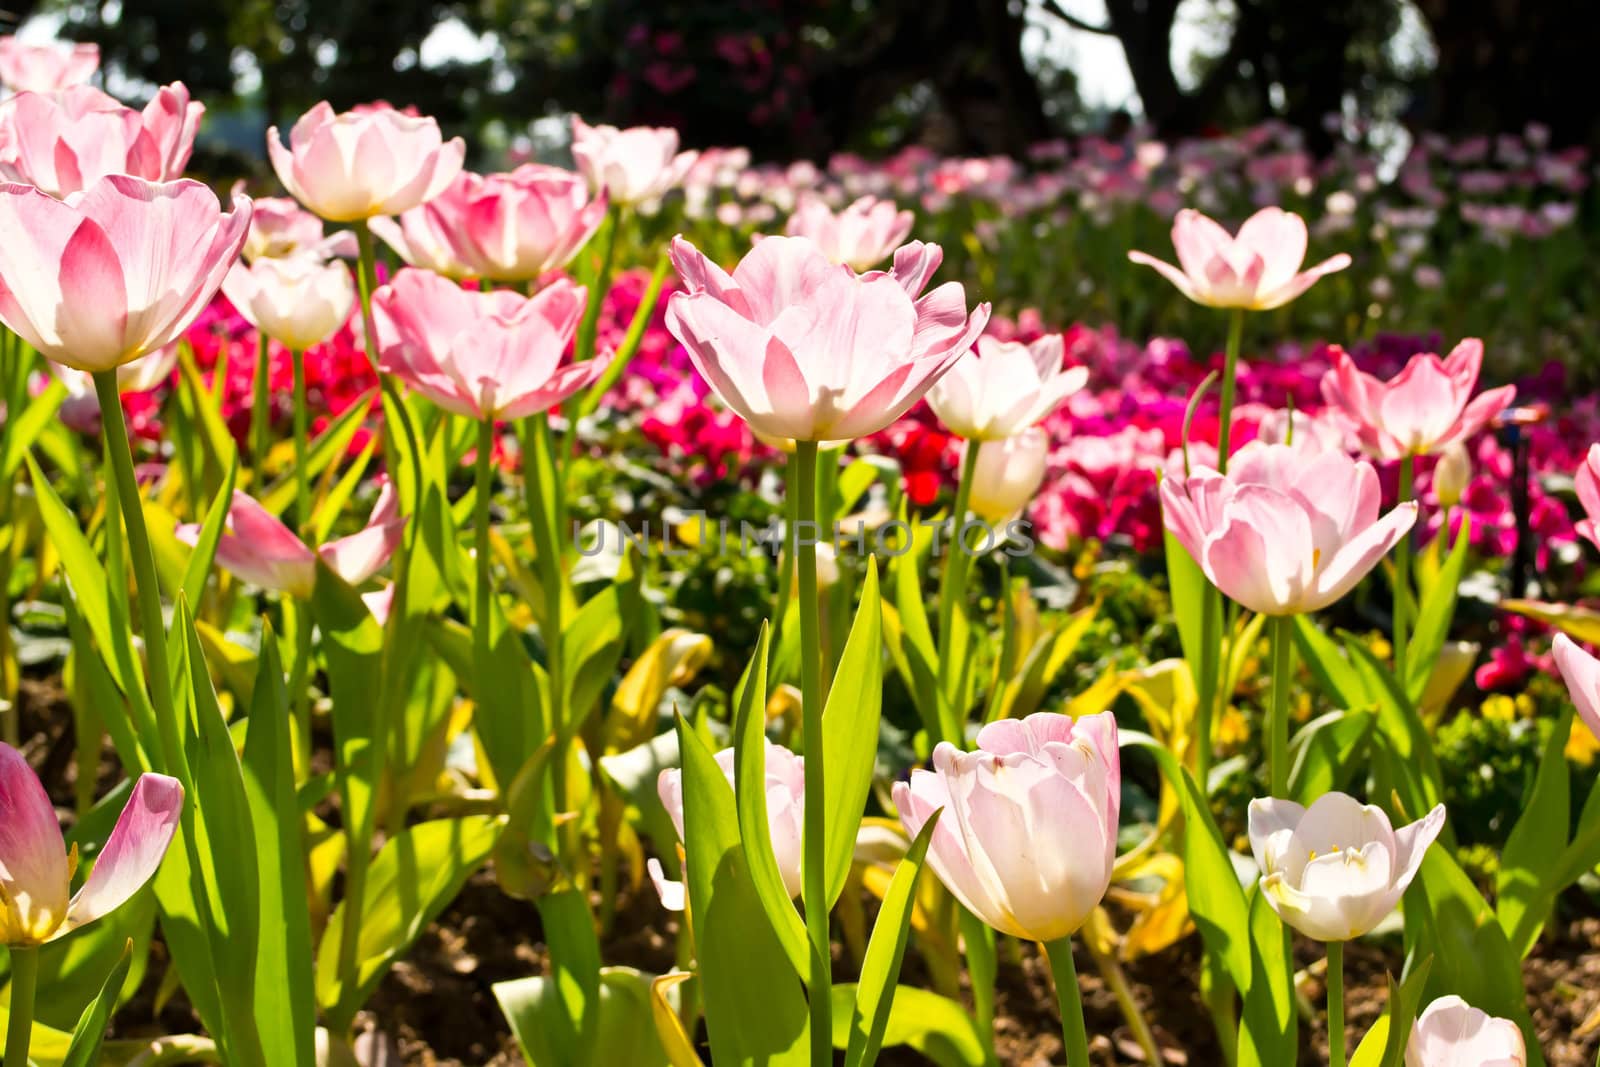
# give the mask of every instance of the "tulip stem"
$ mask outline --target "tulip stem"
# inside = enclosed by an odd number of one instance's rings
[[[1081,996],[1073,955],[1072,938],[1068,936],[1057,940],[1043,943],[1056,989],[1068,1067],[1089,1067],[1090,1062]]]
[[[1327,973],[1326,984],[1327,1018],[1330,1067],[1346,1067],[1346,1037],[1344,1019],[1344,1006],[1343,941],[1327,942]]]
[[[1403,688],[1407,683],[1409,614],[1411,595],[1411,535],[1409,530],[1397,543],[1393,605],[1394,655],[1395,673]],[[1414,499],[1414,458],[1408,454],[1400,462],[1399,475],[1398,502],[1402,504]]]
[[[1241,346],[1245,312],[1244,308],[1234,308],[1231,314],[1225,353],[1225,360],[1221,388],[1219,414],[1217,471],[1224,474],[1227,470],[1231,439],[1231,422],[1236,390],[1237,366]]]
[[[28,1067],[38,970],[38,946],[13,945],[10,950],[11,975],[9,1013],[4,1060],[4,1067]]]
[[[575,337],[574,359],[581,361],[592,359],[596,354],[598,318],[610,284],[618,233],[622,225],[624,209],[619,205],[613,205],[607,210],[600,237],[601,260],[593,283],[588,292],[588,300]]]
[[[1158,1044],[1134,997],[1125,972],[1121,966],[1114,951],[1103,951],[1097,944],[1097,940],[1093,933],[1085,933],[1085,945],[1117,1003],[1148,1064],[1158,1065],[1163,1062]]]
[[[967,441],[952,514],[952,531],[946,548],[947,556],[940,593],[939,658],[938,670],[939,690],[950,701],[952,723],[941,725],[940,734],[949,734],[953,729],[954,735],[933,738],[959,744],[962,725],[960,717],[966,709],[955,707],[954,695],[949,689],[952,677],[961,677],[955,673],[954,631],[956,614],[961,608],[971,561],[962,536],[968,510],[971,490],[982,441],[975,439]]]
[[[307,463],[308,416],[303,351],[291,350],[291,357],[293,373],[293,443],[295,458],[296,482],[296,512],[299,530],[304,537],[309,533],[311,518],[309,475]]]
[[[385,396],[394,409],[407,445],[412,466],[413,510],[421,507],[424,484],[419,440],[408,409],[390,375],[384,374],[380,368],[376,344],[376,334],[372,310],[372,294],[376,287],[375,250],[373,239],[366,220],[360,220],[352,225],[357,237],[359,254],[358,286],[362,319],[364,351]],[[385,451],[390,477],[398,482],[398,465],[391,451]],[[410,523],[407,528],[414,530],[418,524]],[[397,576],[404,571],[397,569]]]
[[[1287,799],[1289,790],[1288,722],[1294,616],[1285,615],[1271,618],[1272,672],[1272,690],[1269,727],[1270,793],[1272,797]]]
[[[823,740],[823,711],[816,557],[817,441],[797,441],[793,462],[796,466],[795,505],[797,520],[789,532],[791,553],[798,563],[801,641],[801,673],[805,795],[802,876],[806,923],[812,947],[809,988],[812,1067],[829,1067],[833,1063],[831,996],[831,947],[825,852],[825,789]]]
[[[251,449],[258,495],[266,482],[266,462],[271,442],[270,425],[270,341],[265,331],[258,329],[258,353],[253,385],[253,397],[251,423]]]
[[[475,649],[479,658],[478,669],[480,679],[486,680],[491,677],[490,648],[490,606],[491,586],[490,553],[490,523],[491,467],[490,460],[493,444],[493,420],[486,418],[479,421],[474,473],[474,518],[476,581],[472,610]]]

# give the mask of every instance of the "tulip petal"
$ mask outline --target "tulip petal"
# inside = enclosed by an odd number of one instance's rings
[[[184,799],[183,787],[176,779],[156,773],[145,773],[140,776],[86,883],[72,901],[68,916],[68,927],[75,929],[116,910],[157,872],[178,824]]]
[[[1554,638],[1552,650],[1556,664],[1579,714],[1590,730],[1600,737],[1600,661],[1585,651],[1565,633],[1558,633]]]
[[[0,931],[13,943],[39,942],[48,938],[65,918],[68,908],[69,873],[65,846],[55,812],[45,790],[23,756],[13,747],[0,742],[0,888],[4,895],[4,917],[0,919]]]
[[[1324,559],[1315,580],[1316,592],[1304,610],[1318,610],[1340,599],[1364,578],[1412,528],[1417,518],[1418,507],[1415,501],[1408,501],[1398,505],[1386,515],[1343,544],[1330,559]]]

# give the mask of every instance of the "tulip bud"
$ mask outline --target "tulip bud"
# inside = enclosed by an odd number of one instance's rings
[[[997,440],[1013,436],[1038,423],[1088,382],[1088,370],[1084,367],[1063,368],[1064,339],[1053,333],[1026,345],[985,336],[978,339],[976,350],[967,352],[927,393],[929,404],[952,434],[971,440]]]
[[[1043,430],[1033,427],[1005,440],[985,442],[979,451],[970,488],[969,510],[992,525],[1004,522],[1026,507],[1035,497],[1046,473],[1050,440]]]
[[[1433,485],[1440,504],[1445,507],[1453,507],[1459,503],[1472,475],[1471,460],[1464,446],[1459,441],[1447,447],[1441,455],[1434,469]]]

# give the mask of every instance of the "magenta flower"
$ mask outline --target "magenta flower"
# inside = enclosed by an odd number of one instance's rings
[[[0,910],[0,942],[10,946],[35,946],[53,941],[119,908],[157,872],[178,823],[185,793],[177,779],[154,773],[141,774],[87,881],[76,895],[68,896],[78,861],[76,846],[68,853],[50,800],[23,756],[9,745],[0,743]]]
[[[0,184],[0,267],[0,320],[48,358],[83,371],[105,371],[161,348],[178,338],[213,296],[245,240],[251,216],[250,200],[236,197],[232,213],[223,213],[214,194],[203,184],[187,180],[157,184],[124,174],[103,178],[69,203],[56,200],[28,185]]]
[[[286,148],[275,125],[267,133],[268,152],[278,177],[293,196],[314,213],[329,221],[354,221],[402,213],[440,194],[460,172],[466,148],[460,137],[445,142],[435,119],[406,114],[382,103],[336,114],[325,100],[303,115],[290,131],[290,145]]]
[[[1372,465],[1335,451],[1305,456],[1289,446],[1251,442],[1235,454],[1226,475],[1198,466],[1187,479],[1178,473],[1163,480],[1160,490],[1166,525],[1219,590],[1251,611],[1276,616],[1316,611],[1340,599],[1367,574],[1415,523],[1417,503],[1405,502],[1380,519],[1380,486]]]
[[[28,45],[12,35],[0,36],[0,83],[14,92],[45,93],[59,91],[87,82],[99,68],[100,52],[98,44],[61,42],[41,45]]]
[[[939,247],[916,242],[897,250],[893,271],[861,274],[833,262],[807,238],[769,237],[758,242],[729,276],[680,236],[674,240],[670,255],[688,290],[673,294],[667,312],[667,327],[686,348],[697,370],[727,406],[768,437],[813,441],[845,440],[878,432],[903,414],[968,350],[988,320],[989,306],[981,303],[969,317],[962,285],[951,281],[918,298],[943,256]]]
[[[324,544],[314,553],[287,527],[249,495],[236,490],[217,551],[217,563],[236,576],[259,587],[306,599],[315,587],[317,558],[352,586],[365,582],[380,570],[400,544],[406,521],[398,512],[398,498],[391,484],[385,481],[365,529]],[[198,524],[179,525],[174,533],[181,542],[194,546],[201,530]]]
[[[1385,383],[1359,370],[1348,353],[1334,348],[1335,366],[1325,374],[1320,384],[1325,401],[1351,421],[1363,450],[1387,461],[1436,453],[1451,444],[1471,437],[1514,400],[1517,387],[1510,385],[1490,390],[1473,399],[1483,356],[1482,341],[1470,337],[1460,342],[1445,360],[1430,352],[1413,356],[1397,376]]]
[[[1176,215],[1171,236],[1181,269],[1139,251],[1130,251],[1129,260],[1155,268],[1192,301],[1213,307],[1264,310],[1275,308],[1294,300],[1322,276],[1347,268],[1352,259],[1342,252],[1302,272],[1308,241],[1306,224],[1298,215],[1268,206],[1248,218],[1235,237],[1207,216],[1188,208]]]
[[[407,268],[374,294],[373,305],[383,369],[398,376],[447,411],[477,419],[514,419],[549,410],[598,378],[609,361],[603,358],[562,365],[563,355],[571,341],[585,305],[586,289],[561,277],[530,298],[509,290],[473,291],[430,272]]]
[[[126,174],[160,183],[182,177],[205,106],[191,100],[183,83],[177,82],[161,88],[141,112],[130,108],[87,84],[75,86],[58,93],[23,93],[0,103],[0,177],[34,186],[60,199],[90,187],[108,175]]]
[[[1120,759],[1115,718],[1104,712],[1075,718],[1047,712],[988,724],[977,734],[978,751],[967,753],[943,741],[933,751],[933,771],[914,770],[909,781],[894,784],[893,798],[907,832],[915,836],[936,810],[944,809],[928,846],[928,861],[942,882],[968,909],[996,930],[1022,939],[1049,942],[1071,935],[1085,922],[1108,890],[1116,857],[1120,807]]]

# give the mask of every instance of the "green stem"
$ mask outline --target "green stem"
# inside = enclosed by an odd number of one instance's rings
[[[1411,596],[1411,537],[1409,532],[1397,543],[1393,616],[1395,673],[1402,686],[1407,685],[1409,615]],[[1414,499],[1414,458],[1409,455],[1400,460],[1398,502],[1403,503]]]
[[[1068,1067],[1089,1067],[1090,1063],[1081,997],[1073,955],[1072,940],[1070,936],[1044,944],[1056,990]]]
[[[982,441],[974,439],[967,442],[952,515],[952,531],[946,547],[947,556],[940,593],[938,647],[938,678],[940,691],[948,695],[954,664],[953,634],[955,614],[964,598],[966,582],[971,567],[971,557],[965,549],[962,537],[962,527],[966,520],[972,484]],[[959,743],[961,737],[934,738]]]
[[[527,418],[523,432],[525,489],[531,521],[539,580],[545,603],[543,626],[550,699],[549,730],[556,739],[556,748],[551,757],[552,786],[556,811],[566,811],[568,732],[563,637],[565,592],[561,553],[563,526],[563,480],[557,467],[555,447],[547,413]],[[563,840],[570,840],[577,827],[573,822]],[[579,857],[575,853],[562,857],[576,863]]]
[[[798,515],[798,465],[792,461],[786,465],[786,488],[784,504],[785,534],[778,561],[778,583],[777,598],[773,610],[772,635],[769,646],[771,656],[775,658],[779,644],[779,638],[793,593],[794,575],[796,559],[792,546]]]
[[[312,738],[310,694],[313,618],[311,607],[307,600],[285,601],[286,610],[291,604],[295,615],[295,647],[290,682],[293,695],[292,722],[294,733],[293,767],[296,783],[306,781],[311,775]]]
[[[1232,414],[1236,390],[1237,366],[1241,346],[1245,309],[1237,308],[1231,312],[1220,398],[1218,441],[1218,459],[1217,470],[1221,473],[1226,473],[1230,451]]]
[[[1125,973],[1114,952],[1100,952],[1094,936],[1085,936],[1085,945],[1117,1003],[1147,1063],[1157,1065],[1164,1062],[1153,1034],[1133,995]]]
[[[304,352],[291,349],[291,357],[293,372],[293,441],[296,475],[296,513],[299,531],[303,534],[309,530],[311,519],[309,473],[307,469],[308,415],[304,366]]]
[[[253,386],[253,397],[251,423],[252,454],[257,487],[264,486],[266,482],[266,461],[271,442],[270,425],[270,343],[268,335],[258,328],[258,354]]]
[[[1291,680],[1291,657],[1293,645],[1293,617],[1286,615],[1272,618],[1272,693],[1269,725],[1270,743],[1269,755],[1271,784],[1270,795],[1276,798],[1287,798],[1289,773],[1288,740],[1289,688]]]
[[[31,1036],[39,962],[37,946],[13,945],[10,950],[11,972],[9,1015],[4,1060],[4,1067],[28,1067]]]
[[[364,219],[352,225],[357,237],[359,253],[358,286],[363,326],[364,349],[370,365],[379,378],[381,389],[395,411],[402,433],[406,440],[412,465],[413,509],[421,506],[424,485],[419,440],[408,409],[391,376],[381,372],[376,345],[376,333],[372,312],[371,298],[376,286],[375,247],[370,230]],[[385,455],[391,478],[398,479],[398,465],[390,448]],[[396,567],[397,577],[404,569]],[[410,526],[413,530],[418,525],[411,522]]]
[[[815,547],[817,441],[796,441],[796,522],[789,532],[791,553],[798,562],[801,640],[801,674],[805,793],[802,870],[806,923],[812,946],[809,995],[813,1067],[830,1067],[833,1061],[831,1007],[831,946],[825,858],[825,820],[826,802],[823,754],[823,708]]]
[[[635,312],[621,345],[616,351],[611,362],[596,380],[581,397],[571,416],[572,428],[569,433],[575,434],[577,422],[597,409],[600,400],[619,380],[636,354],[654,311],[671,266],[668,256],[663,252],[657,263],[642,299]]]
[[[607,212],[600,236],[601,261],[594,283],[590,288],[584,314],[575,336],[574,358],[581,361],[594,358],[598,320],[610,283],[618,232],[621,228],[624,208],[614,204]]]
[[[1327,942],[1327,973],[1326,990],[1328,1025],[1329,1059],[1330,1067],[1346,1067],[1346,1038],[1344,1018],[1344,1005],[1343,942]]]
[[[491,458],[493,443],[493,420],[484,419],[479,422],[474,474],[474,522],[476,578],[473,612],[474,643],[480,658],[478,669],[480,678],[490,678],[490,613],[489,608],[491,592],[490,535]]]

